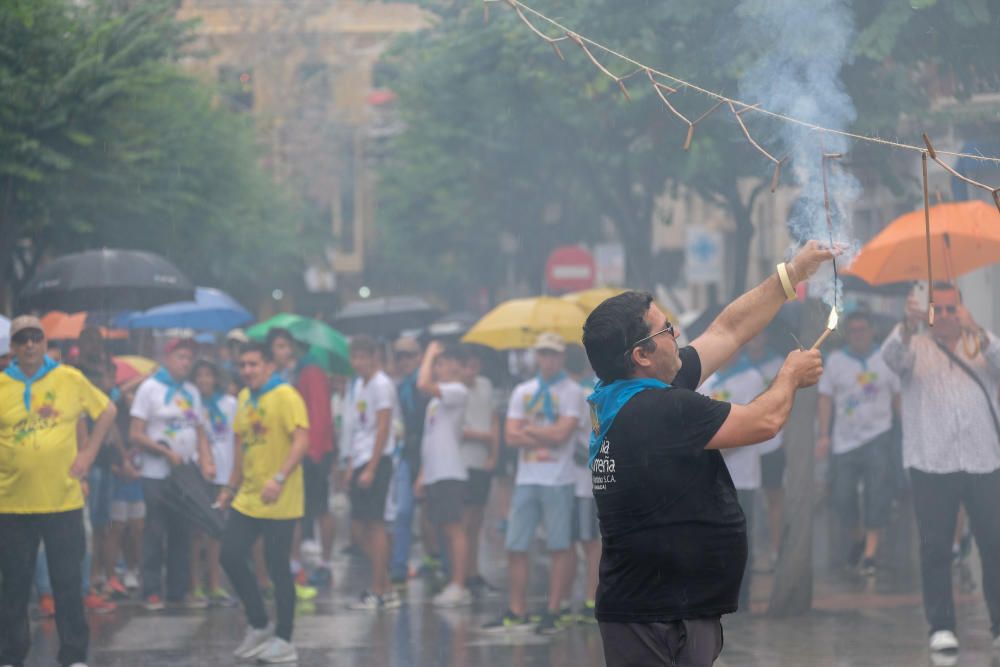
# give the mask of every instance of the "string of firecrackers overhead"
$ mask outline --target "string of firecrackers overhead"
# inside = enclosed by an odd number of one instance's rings
[[[923,182],[928,258],[928,282],[932,279],[930,240],[929,202],[926,163],[928,157],[955,178],[989,193],[1000,212],[1000,187],[992,187],[963,175],[942,160],[941,155],[1000,165],[1000,158],[952,151],[935,150],[927,134],[923,134],[924,147],[826,127],[767,109],[758,104],[750,104],[701,87],[694,83],[646,65],[572,30],[563,24],[517,0],[484,0],[485,18],[489,17],[489,4],[502,1],[509,5],[533,34],[549,45],[560,59],[565,61],[565,57],[559,45],[566,41],[576,45],[596,68],[615,83],[627,101],[632,100],[625,82],[643,73],[666,109],[686,125],[687,129],[682,147],[686,152],[691,147],[697,126],[722,106],[726,106],[736,121],[749,145],[774,165],[770,189],[773,194],[779,185],[782,167],[789,161],[789,155],[777,157],[762,146],[753,136],[743,118],[748,112],[755,112],[779,121],[798,125],[821,134],[838,135],[850,139],[881,145],[891,149],[914,151],[921,155],[923,166]],[[715,103],[695,119],[690,119],[672,104],[669,96],[686,89],[712,99]],[[594,54],[595,50],[636,68],[625,75],[617,75]],[[553,36],[543,31],[529,18],[529,14],[558,32]],[[823,152],[824,178],[827,160],[843,157],[842,155]],[[928,323],[933,327],[933,302],[928,307]],[[828,198],[826,204],[828,223],[831,227]]]

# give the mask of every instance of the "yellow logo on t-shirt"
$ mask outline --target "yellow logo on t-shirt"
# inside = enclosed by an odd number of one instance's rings
[[[45,392],[40,402],[34,396],[32,411],[27,417],[16,424],[13,431],[14,444],[21,444],[24,439],[40,431],[51,429],[57,426],[60,413],[55,407],[56,393],[50,390]],[[36,407],[35,403],[39,403]]]

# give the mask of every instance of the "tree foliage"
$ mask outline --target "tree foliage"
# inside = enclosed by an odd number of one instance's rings
[[[392,285],[417,284],[458,295],[472,287],[497,285],[511,268],[537,288],[545,255],[555,244],[601,239],[603,226],[610,222],[627,249],[630,285],[648,286],[657,269],[649,247],[651,225],[676,222],[655,220],[655,201],[665,190],[682,184],[731,212],[734,220],[735,293],[744,289],[754,199],[767,191],[771,164],[749,148],[724,108],[699,126],[691,151],[681,151],[686,127],[662,107],[642,75],[627,81],[631,102],[570,41],[559,44],[567,62],[562,62],[502,3],[492,4],[488,23],[480,6],[439,0],[418,3],[439,18],[430,29],[401,38],[383,61],[386,83],[397,92],[405,127],[382,170],[379,188],[380,276]],[[995,37],[999,13],[996,0],[972,0],[962,3],[889,1],[852,3],[857,29],[851,61],[842,74],[858,108],[857,130],[895,135],[902,117],[925,120],[929,116],[928,86],[946,76],[959,96],[975,92],[1000,54]],[[581,32],[649,65],[678,74],[708,89],[736,95],[740,74],[769,48],[768,43],[741,43],[733,20],[738,0],[621,3],[608,0],[583,0],[569,4],[540,3],[540,8]],[[689,117],[696,117],[712,103],[703,96],[683,91],[671,99]],[[512,266],[499,250],[504,233],[521,240]],[[895,155],[859,148],[857,160],[872,167]],[[766,119],[750,116],[747,121],[763,138],[775,134]],[[626,66],[604,60],[619,76],[631,72]],[[752,192],[741,186],[749,176],[760,180]],[[453,280],[456,275],[473,276],[474,282]]]
[[[183,72],[177,62],[190,38],[192,25],[175,20],[173,1],[135,3],[109,0],[80,3],[63,0],[20,0],[0,6],[0,187],[0,268],[9,278],[27,279],[33,267],[28,261],[27,272],[15,277],[13,257],[29,241],[34,257],[101,246],[149,249],[171,258],[197,282],[219,285],[247,295],[296,270],[316,223],[313,213],[296,205],[262,170],[250,118],[218,107],[213,100],[213,91]]]

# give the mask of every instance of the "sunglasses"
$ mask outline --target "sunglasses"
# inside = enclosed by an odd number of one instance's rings
[[[38,343],[42,342],[44,339],[44,332],[34,329],[19,331],[12,339],[12,343],[19,345],[23,345],[29,342]]]
[[[664,328],[656,332],[638,340],[629,346],[624,354],[627,356],[638,346],[645,342],[654,338],[664,333],[669,333],[672,339],[675,338],[675,333],[673,325],[669,322],[667,322]]]
[[[411,359],[420,355],[416,352],[404,351],[397,351],[395,354],[398,359]]]
[[[933,309],[934,309],[935,314],[947,313],[953,315],[957,313],[957,305],[934,305]]]

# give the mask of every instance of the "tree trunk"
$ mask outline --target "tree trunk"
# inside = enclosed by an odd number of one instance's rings
[[[814,457],[817,392],[815,388],[798,391],[792,412],[784,431],[784,444],[787,460],[784,511],[784,524],[780,549],[768,611],[771,616],[788,616],[808,611],[812,606],[813,588],[812,550],[815,496]],[[817,302],[810,302],[804,310],[797,335],[804,345],[810,345],[822,331],[825,323],[825,316]]]

